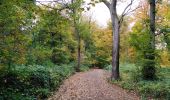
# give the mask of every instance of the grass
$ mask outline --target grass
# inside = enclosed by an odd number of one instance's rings
[[[120,64],[120,68],[121,78],[119,81],[113,81],[113,83],[117,84],[123,88],[126,89],[130,90],[134,90],[138,92],[141,96],[141,99],[144,100],[150,97],[155,99],[158,100],[170,100],[170,69],[169,67],[159,68],[157,73],[158,79],[154,81],[147,81],[142,79],[141,76],[140,69],[133,64],[129,64],[125,63],[127,64]],[[109,66],[105,69],[110,70],[111,70],[111,66]]]

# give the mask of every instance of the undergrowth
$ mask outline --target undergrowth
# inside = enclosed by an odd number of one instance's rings
[[[140,69],[133,64],[129,64],[127,63],[125,64],[120,64],[120,68],[121,78],[119,81],[113,81],[114,84],[118,84],[120,86],[125,89],[132,90],[133,90],[139,93],[140,96],[141,94],[141,99],[144,100],[148,98],[153,98],[157,100],[170,100],[170,68],[166,67],[157,69],[160,71],[157,73],[158,79],[153,81],[149,81],[143,80],[140,72]],[[110,65],[105,68],[110,71],[111,71],[111,65]]]
[[[70,64],[68,65],[62,64],[64,65],[56,65],[52,67],[48,66],[36,65],[27,65],[29,66],[23,65],[19,66],[15,66],[9,70],[10,69],[1,71],[0,78],[0,100],[35,100],[44,99],[48,97],[51,93],[53,91],[60,85],[63,81],[64,80],[75,72],[74,68],[74,64]]]

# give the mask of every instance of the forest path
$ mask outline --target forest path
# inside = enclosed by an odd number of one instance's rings
[[[70,79],[65,80],[64,84],[62,85],[61,86],[57,92],[50,98],[48,99],[51,100],[139,100],[139,97],[132,93],[127,93],[129,92],[115,85],[111,84],[108,83],[107,78],[110,75],[106,73],[106,71],[99,69],[93,69],[87,72],[83,72],[77,73],[69,78]]]

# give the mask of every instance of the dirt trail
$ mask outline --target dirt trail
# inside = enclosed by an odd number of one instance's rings
[[[134,94],[130,93],[129,93],[125,90],[115,85],[111,84],[110,85],[107,81],[108,74],[103,70],[99,69],[94,69],[87,72],[81,72],[76,74],[72,76],[64,82],[64,84],[59,88],[58,92],[57,92],[48,100],[139,100],[139,97]]]

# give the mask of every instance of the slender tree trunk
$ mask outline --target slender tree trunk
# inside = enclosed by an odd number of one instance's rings
[[[75,17],[74,20],[74,27],[77,40],[78,45],[77,48],[77,65],[75,69],[78,73],[80,71],[80,67],[81,55],[81,46],[80,41],[81,41],[78,27],[78,22],[77,24]]]
[[[155,9],[155,0],[150,0],[149,4],[150,2],[150,27],[151,41],[151,46],[154,51],[155,47],[155,12],[156,14]]]
[[[120,31],[120,25],[116,10],[117,0],[113,0],[111,4],[110,11],[112,23],[113,40],[112,51],[112,72],[111,79],[112,79],[116,80],[120,78],[119,71],[119,49],[120,45],[119,47],[120,37],[119,33]]]
[[[76,35],[78,45],[77,50],[77,64],[76,68],[75,68],[78,73],[80,71],[80,67],[81,55],[81,47],[80,40],[81,42],[79,31],[76,20],[74,20],[75,33]]]
[[[78,60],[76,71],[79,72],[80,71],[80,67],[81,55],[81,49],[80,40],[80,36],[78,34],[78,55],[77,62]]]

